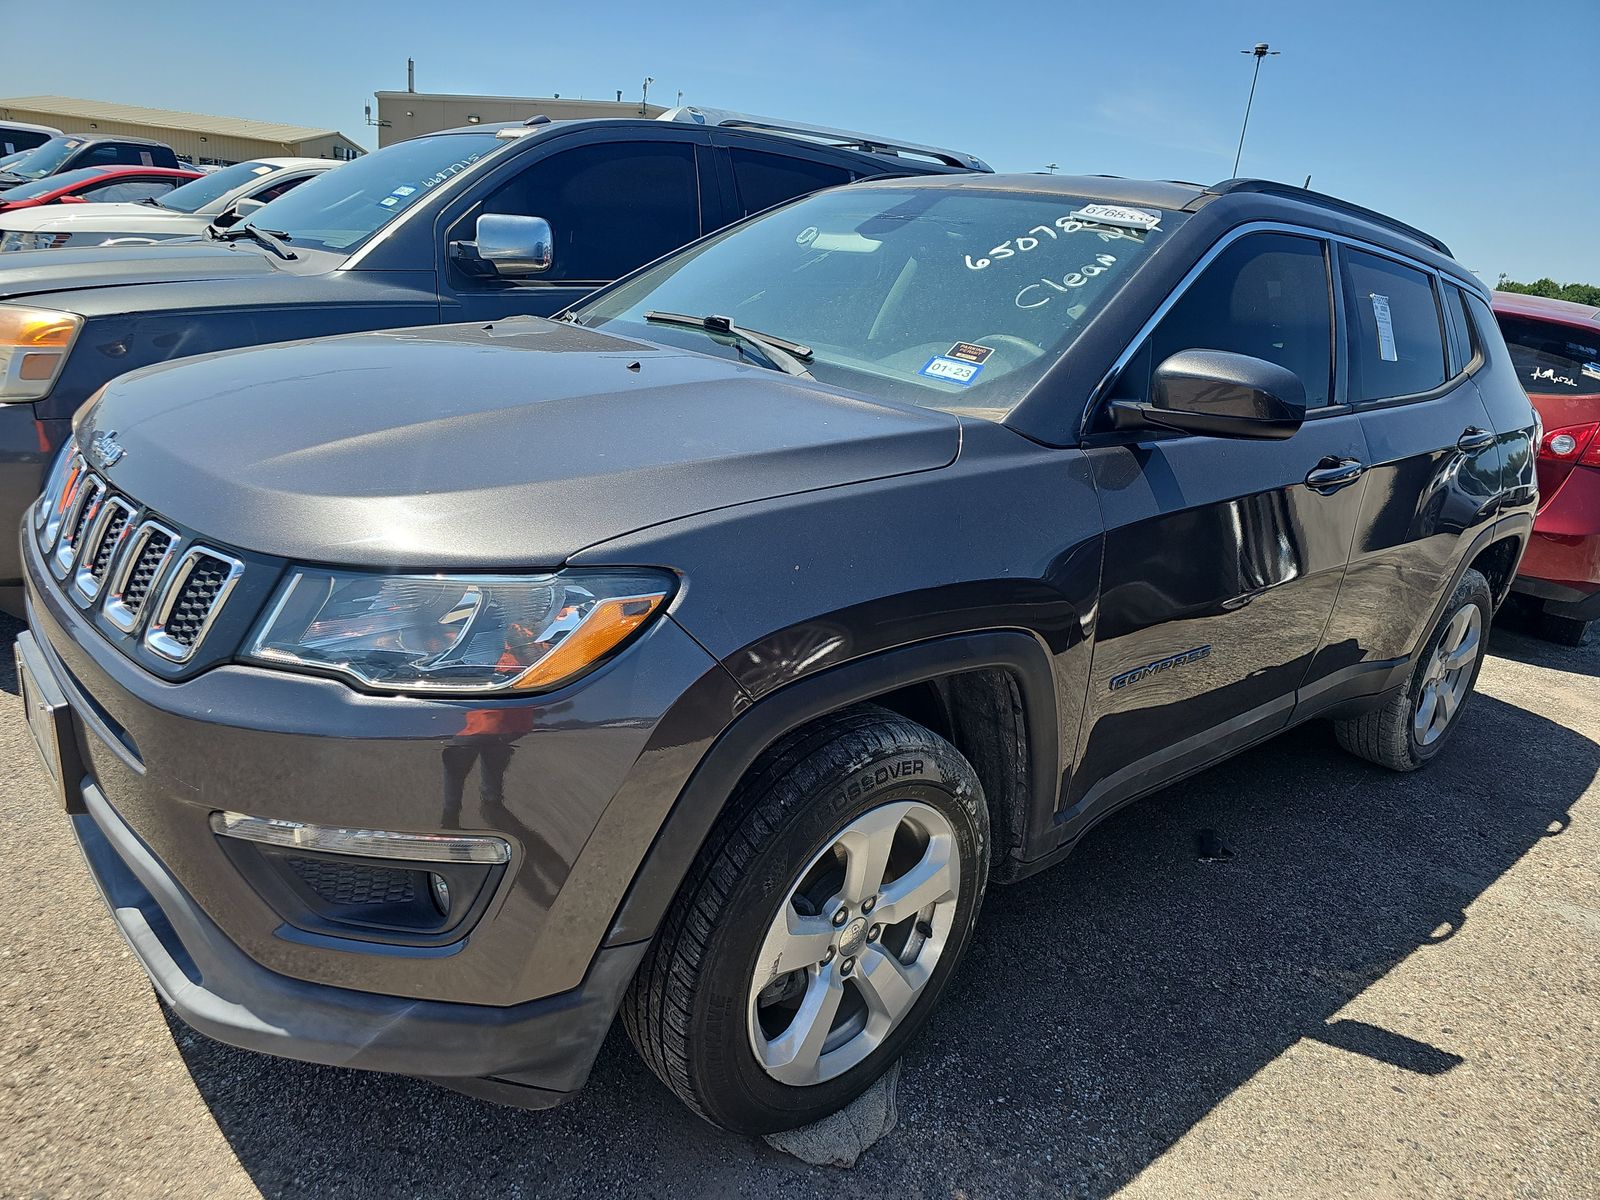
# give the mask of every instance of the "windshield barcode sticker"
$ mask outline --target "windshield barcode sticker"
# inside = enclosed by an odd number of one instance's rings
[[[980,363],[964,362],[943,355],[934,355],[918,374],[969,387],[984,368]]]
[[[1398,357],[1392,323],[1392,319],[1388,296],[1373,293],[1369,295],[1377,326],[1377,331],[1381,360],[1397,363]]]

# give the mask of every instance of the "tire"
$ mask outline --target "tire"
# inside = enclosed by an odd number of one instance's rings
[[[1421,767],[1438,754],[1454,730],[1481,668],[1493,610],[1492,596],[1486,578],[1475,569],[1468,569],[1452,594],[1439,621],[1424,642],[1405,688],[1380,708],[1357,717],[1333,722],[1337,739],[1345,751],[1396,771],[1407,772]],[[1441,728],[1420,735],[1416,725],[1435,663],[1436,652],[1458,618],[1471,622],[1471,615],[1463,616],[1469,607],[1477,608],[1476,643],[1472,659],[1458,679],[1461,686]]]
[[[1589,621],[1542,612],[1539,619],[1539,632],[1543,638],[1566,646],[1577,647],[1585,644],[1591,624]]]
[[[790,734],[766,752],[742,780],[666,915],[621,1007],[625,1028],[646,1063],[690,1108],[715,1125],[744,1134],[770,1133],[811,1123],[849,1103],[873,1083],[924,1025],[968,944],[988,879],[989,821],[982,789],[969,763],[944,738],[883,708],[865,705],[831,716]],[[782,1047],[812,1044],[792,1032],[805,1026],[828,1038],[810,1079],[804,1052],[774,1067]],[[876,890],[856,888],[856,910],[848,908],[856,867],[870,876],[871,846],[894,847]],[[869,895],[881,903],[880,914],[895,918],[904,901],[941,897],[889,924],[870,923]],[[814,997],[834,998],[826,1022],[803,1020]],[[804,965],[780,972],[783,957]],[[917,989],[889,987],[916,978]]]

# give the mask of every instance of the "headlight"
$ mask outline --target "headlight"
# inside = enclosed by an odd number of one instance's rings
[[[46,397],[58,378],[83,323],[83,318],[77,314],[18,305],[0,304],[0,402],[31,401]]]
[[[590,668],[616,649],[660,608],[672,590],[671,578],[656,574],[567,572],[527,577],[498,576],[386,575],[301,568],[294,569],[247,647],[247,657],[262,663],[338,673],[372,688],[396,692],[511,693],[551,688]]]

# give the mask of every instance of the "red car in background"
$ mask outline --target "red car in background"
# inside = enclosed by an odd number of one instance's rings
[[[75,169],[15,187],[0,194],[0,213],[55,203],[110,202],[129,202],[159,196],[201,176],[200,172],[182,169],[136,166],[102,166]]]
[[[1536,467],[1541,497],[1533,534],[1513,589],[1540,605],[1543,633],[1570,646],[1582,644],[1593,620],[1600,619],[1600,308],[1516,293],[1494,292],[1493,308],[1523,385],[1544,423]]]

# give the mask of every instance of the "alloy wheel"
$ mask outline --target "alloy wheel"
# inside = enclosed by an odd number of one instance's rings
[[[926,804],[904,800],[869,810],[841,829],[792,884],[764,940],[749,991],[748,1024],[751,1049],[768,1075],[789,1086],[808,1086],[837,1077],[865,1060],[907,1016],[933,975],[952,930],[961,876],[955,831],[947,818]]]
[[[1461,607],[1451,618],[1435,646],[1421,681],[1412,723],[1414,737],[1420,746],[1430,746],[1444,734],[1467,695],[1472,681],[1472,672],[1483,644],[1483,621],[1479,605],[1469,602]]]

